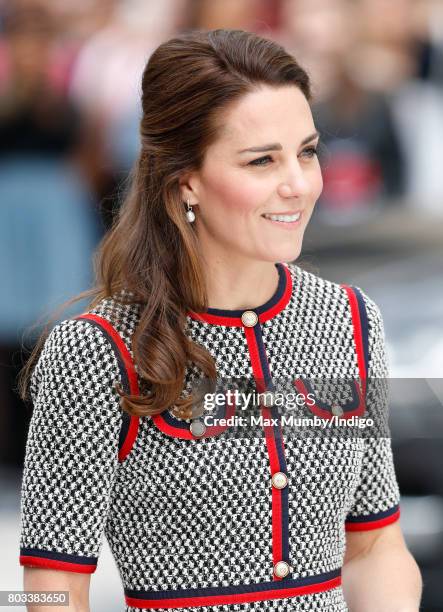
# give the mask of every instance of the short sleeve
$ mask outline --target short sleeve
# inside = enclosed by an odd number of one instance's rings
[[[113,385],[118,376],[118,363],[109,341],[99,328],[79,319],[67,319],[54,327],[46,340],[32,374],[30,390],[33,408],[27,439],[21,489],[20,564],[83,573],[94,573],[101,550],[104,530],[111,503],[113,486],[118,466],[118,439],[123,415]]]
[[[388,421],[389,389],[389,367],[386,351],[384,325],[380,310],[376,303],[357,287],[364,302],[366,317],[368,345],[368,361],[366,403],[367,412],[365,416],[373,419],[374,424],[373,433],[364,439],[364,452],[359,482],[353,497],[353,503],[347,514],[345,525],[347,531],[355,531],[375,529],[392,523],[400,518],[400,493],[395,471]]]

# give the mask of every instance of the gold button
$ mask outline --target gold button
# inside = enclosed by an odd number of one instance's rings
[[[274,487],[278,489],[282,489],[287,486],[288,480],[286,475],[282,472],[278,472],[274,473],[271,480]]]
[[[248,310],[243,312],[241,316],[242,323],[247,327],[252,327],[256,325],[258,321],[258,317],[256,313],[254,311]]]
[[[195,420],[191,422],[190,429],[191,433],[196,437],[200,437],[204,435],[206,428],[205,424],[200,420]]]
[[[337,416],[341,416],[343,414],[343,410],[340,406],[336,405],[333,405],[332,407],[332,411],[333,415]]]
[[[274,573],[277,577],[282,578],[288,575],[291,569],[288,563],[284,561],[278,561],[274,566]]]

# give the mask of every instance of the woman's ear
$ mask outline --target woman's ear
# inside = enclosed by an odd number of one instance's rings
[[[190,205],[194,205],[198,204],[199,200],[198,195],[198,179],[194,173],[188,172],[190,173],[185,174],[180,178],[179,183],[180,194],[183,201],[186,203],[189,198]]]

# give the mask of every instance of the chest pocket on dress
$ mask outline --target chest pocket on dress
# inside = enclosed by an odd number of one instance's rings
[[[203,438],[219,436],[229,428],[228,419],[235,416],[236,409],[234,397],[225,395],[224,402],[220,401],[214,405],[214,409],[205,409],[199,411],[199,415],[191,419],[181,419],[174,416],[171,410],[167,410],[160,414],[152,416],[152,420],[157,428],[167,435],[172,437],[190,440],[195,440]]]
[[[331,419],[335,416],[341,418],[348,419],[354,416],[363,416],[366,409],[364,394],[360,380],[355,378],[317,379],[312,379],[302,377],[295,379],[294,384],[299,394],[303,397],[305,409],[308,413],[312,413],[322,418]]]
[[[335,416],[341,419],[349,419],[354,416],[363,416],[366,410],[366,386],[368,375],[369,351],[369,323],[364,296],[358,287],[342,284],[341,288],[345,290],[352,322],[354,344],[359,378],[330,378],[326,379],[298,377],[294,382],[295,387],[305,400],[304,406],[306,411],[326,419],[331,419]]]

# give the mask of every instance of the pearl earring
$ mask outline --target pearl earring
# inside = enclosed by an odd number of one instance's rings
[[[187,199],[187,203],[188,209],[186,213],[186,216],[189,223],[190,223],[194,222],[195,218],[195,214],[193,210],[192,211],[192,207],[189,202],[189,199]]]

